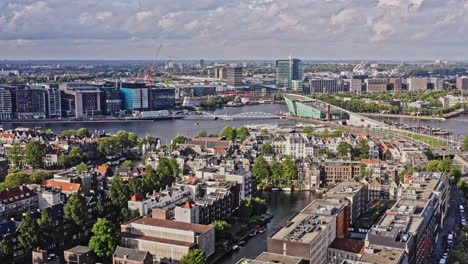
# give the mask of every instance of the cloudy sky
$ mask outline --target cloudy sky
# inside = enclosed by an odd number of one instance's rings
[[[0,60],[5,59],[152,59],[157,46],[162,42],[161,58],[184,59],[273,59],[286,57],[290,54],[303,59],[436,59],[462,60],[468,59],[468,0],[0,0]]]

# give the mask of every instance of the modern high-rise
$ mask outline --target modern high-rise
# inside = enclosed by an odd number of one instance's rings
[[[149,91],[149,108],[152,110],[160,110],[164,109],[167,110],[173,108],[175,105],[175,88],[169,88],[151,87]]]
[[[8,89],[2,88],[0,88],[0,120],[11,119],[12,119],[12,98],[11,93]]]
[[[457,78],[456,84],[456,88],[459,90],[463,93],[468,93],[468,77],[459,77],[461,78]]]
[[[218,68],[216,68],[215,71],[214,78],[217,79],[226,79],[227,75],[226,77],[226,69],[222,67]]]
[[[120,91],[123,98],[123,108],[131,110],[145,110],[149,109],[149,90],[145,83],[120,83]]]
[[[61,95],[58,84],[36,84],[30,87],[32,87],[38,89],[45,89],[46,97],[47,117],[50,118],[62,117]]]
[[[15,88],[15,112],[16,118],[21,119],[46,118],[47,110],[46,95],[46,91],[42,88],[37,88],[24,87],[20,88]]]
[[[366,86],[366,92],[369,93],[376,93],[385,92],[387,89],[387,79],[378,78],[374,78],[372,79],[367,79],[365,80]]]
[[[62,101],[65,107],[64,111],[68,113],[68,115],[73,115],[77,118],[81,118],[87,116],[93,116],[97,114],[101,114],[101,93],[100,88],[92,84],[77,82],[71,83],[60,84],[60,90],[63,91]]]
[[[292,80],[302,80],[303,76],[303,67],[302,63],[300,59],[295,59],[291,58],[286,60],[276,60],[276,82],[277,86],[284,87],[288,89],[293,89],[293,85]]]
[[[228,88],[235,89],[240,88],[243,86],[242,79],[242,67],[238,66],[234,66],[236,67],[231,67],[227,68],[227,84]]]
[[[408,78],[407,80],[408,90],[411,91],[423,91],[427,90],[428,84],[428,78]]]

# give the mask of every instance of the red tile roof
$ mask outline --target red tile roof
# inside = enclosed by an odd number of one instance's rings
[[[137,193],[131,197],[130,201],[134,202],[139,201],[143,201],[144,199],[144,198],[141,194]]]
[[[98,166],[97,169],[100,173],[101,172],[106,173],[109,168],[109,166]]]
[[[197,177],[190,177],[184,180],[187,182],[191,182],[199,180],[199,178]]]
[[[25,186],[21,186],[14,188],[5,190],[0,192],[0,202],[4,204],[9,204],[18,202],[23,200],[32,198],[37,196],[38,195]]]
[[[63,192],[78,192],[79,190],[81,185],[77,183],[57,182],[59,181],[49,180],[44,180],[43,183],[43,185],[47,185],[51,186],[55,188],[61,188]]]
[[[191,200],[187,200],[183,207],[183,208],[188,209],[192,209],[192,206],[195,202]]]

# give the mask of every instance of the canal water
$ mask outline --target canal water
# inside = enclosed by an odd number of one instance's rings
[[[251,258],[255,259],[259,254],[267,250],[267,238],[272,235],[285,225],[286,222],[294,216],[313,200],[320,198],[319,195],[312,192],[306,191],[283,192],[279,191],[274,191],[270,192],[263,192],[262,195],[267,201],[267,213],[273,214],[273,217],[268,225],[265,233],[256,236],[247,241],[247,244],[236,251],[232,252],[217,262],[223,264],[231,264],[236,262],[243,258]]]

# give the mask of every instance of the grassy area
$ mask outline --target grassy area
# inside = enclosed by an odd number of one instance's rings
[[[435,146],[447,146],[447,144],[443,142],[438,141],[433,139],[421,136],[416,134],[402,132],[394,131],[390,131],[393,133],[399,134],[425,143]]]

